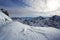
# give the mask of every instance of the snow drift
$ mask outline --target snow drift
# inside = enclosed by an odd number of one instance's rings
[[[2,15],[2,16],[0,16],[0,21],[3,21],[2,23],[6,23],[6,24],[0,24],[0,25],[2,25],[2,26],[0,26],[0,40],[60,40],[60,29],[52,28],[52,27],[32,27],[32,26],[29,26],[21,23],[19,22],[13,21],[7,16],[1,12],[0,12],[0,15]],[[6,21],[3,21],[3,20],[5,20],[5,17],[7,19]],[[6,21],[8,21],[7,23]],[[3,19],[1,20],[1,19]],[[1,22],[0,22],[1,23]]]
[[[0,11],[0,26],[3,26],[1,25],[6,24],[6,22],[12,21],[13,20],[9,18],[11,17],[9,17]]]

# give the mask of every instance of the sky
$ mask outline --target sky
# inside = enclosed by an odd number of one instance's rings
[[[18,17],[30,17],[43,16],[47,16],[60,15],[60,11],[59,6],[60,8],[59,3],[60,5],[59,1],[60,2],[59,0],[0,0],[0,8],[2,8],[6,9],[9,13],[11,17],[15,17],[13,16]]]

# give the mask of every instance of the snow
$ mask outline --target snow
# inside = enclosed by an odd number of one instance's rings
[[[13,21],[9,18],[11,17],[9,17],[0,11],[0,19],[6,20],[5,19],[5,18],[10,21]]]
[[[11,17],[9,17],[0,11],[0,27],[5,24],[7,24],[5,23],[13,20],[9,18]]]
[[[8,16],[5,16],[5,15],[4,16],[0,16],[0,19],[3,17],[5,17],[2,19],[7,18],[8,20],[7,21],[9,21],[9,22],[4,21],[7,23],[4,25],[2,24],[2,26],[0,26],[0,40],[60,40],[60,29],[52,28],[52,27],[32,27],[32,26],[29,26],[16,21],[13,21]],[[2,13],[2,15],[4,14],[1,12],[0,13]],[[3,20],[0,20],[0,21],[3,21]],[[4,23],[4,22],[1,22]],[[1,15],[1,14],[0,14]]]
[[[60,16],[56,15],[55,15],[51,17],[41,17],[43,16],[35,17],[12,17],[12,20],[21,22],[21,23],[32,26],[37,27],[37,26],[40,27],[52,27],[60,29]]]
[[[60,40],[60,30],[55,28],[47,27],[49,28],[43,27],[31,27],[27,25],[17,22],[13,22],[9,23],[7,26],[7,24],[0,28],[0,32],[1,30],[0,35],[0,40],[49,40],[47,39],[52,40],[58,40],[56,39]]]

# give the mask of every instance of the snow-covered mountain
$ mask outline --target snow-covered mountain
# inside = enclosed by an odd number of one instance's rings
[[[60,29],[58,29],[51,27],[37,27],[26,25],[16,21],[14,21],[9,17],[4,14],[5,13],[0,12],[0,40],[60,40]],[[44,18],[43,17],[43,19],[44,19]],[[2,23],[2,24],[1,25],[1,23]],[[3,25],[3,23],[4,23],[4,24]]]
[[[55,15],[51,17],[41,17],[43,16],[35,17],[31,18],[33,17],[26,17],[16,18],[18,17],[12,18],[12,19],[16,21],[18,21],[24,24],[26,24],[32,26],[36,26],[34,27],[39,26],[45,27],[45,26],[49,27],[47,26],[58,28],[60,28],[60,16]]]

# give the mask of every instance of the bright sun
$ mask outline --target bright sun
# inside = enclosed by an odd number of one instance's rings
[[[53,11],[58,9],[59,7],[59,1],[57,0],[51,0],[47,1],[47,6],[49,9],[49,11]]]

